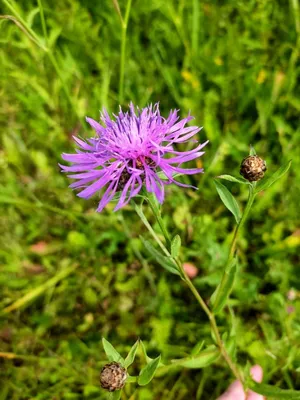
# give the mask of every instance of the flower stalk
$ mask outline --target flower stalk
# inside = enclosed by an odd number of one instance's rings
[[[173,258],[181,274],[181,278],[186,284],[196,299],[202,309],[206,314],[210,322],[212,332],[213,332],[217,345],[222,356],[228,365],[234,375],[237,379],[243,383],[244,380],[239,370],[230,357],[226,349],[221,337],[216,321],[215,316],[207,305],[202,297],[186,273],[181,262],[177,259]],[[153,237],[164,252],[168,257],[172,257],[169,250],[170,248],[168,244],[167,244],[168,248],[166,248],[153,230],[151,226],[139,207],[135,204],[135,209],[140,217],[142,212],[142,221]],[[147,196],[147,198],[151,209],[153,214],[158,222],[158,223],[167,243],[171,241],[170,240],[170,236],[165,226],[160,214],[159,210]]]
[[[121,49],[120,70],[119,91],[119,103],[121,104],[123,103],[124,93],[124,80],[125,68],[126,48],[127,30],[131,7],[132,0],[128,0],[127,3],[124,19],[122,16],[120,10],[120,8],[117,1],[115,0],[114,3],[116,9],[120,17],[121,25]]]
[[[150,196],[146,197],[146,199],[148,202],[152,211],[152,212],[156,219],[163,234],[166,241],[167,247],[170,248],[171,246],[171,239],[168,231],[161,216],[161,214],[159,208],[158,208],[154,198]]]
[[[16,17],[8,16],[0,16],[0,18],[9,19],[16,23],[20,28],[29,38],[31,40],[46,53],[50,61],[56,72],[58,77],[61,82],[62,88],[65,94],[67,99],[71,106],[74,113],[80,121],[81,117],[72,98],[72,96],[68,86],[59,66],[55,55],[51,48],[48,45],[48,36],[44,12],[41,0],[38,0],[38,3],[40,14],[44,38],[42,40],[23,18],[14,6],[7,0],[3,0],[4,3],[13,14]]]
[[[240,220],[236,226],[230,248],[228,259],[225,268],[229,265],[233,258],[235,254],[236,250],[236,246],[239,233],[241,229],[245,223],[246,219],[247,219],[253,204],[254,200],[256,196],[255,190],[256,182],[249,184],[249,193],[247,203],[243,213]]]

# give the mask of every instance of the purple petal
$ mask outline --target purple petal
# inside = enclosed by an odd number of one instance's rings
[[[62,156],[62,158],[66,161],[70,162],[79,163],[95,162],[95,158],[90,154],[83,153],[77,154],[71,154],[63,153]]]
[[[99,166],[98,164],[93,163],[90,163],[86,164],[77,164],[73,166],[66,166],[59,164],[58,165],[62,168],[62,172],[79,172],[84,171],[91,170]]]
[[[166,162],[170,164],[179,163],[187,162],[192,160],[198,158],[204,154],[206,152],[194,152],[196,153],[187,154],[183,154],[179,156],[175,157],[165,160]]]
[[[122,192],[119,200],[114,210],[115,211],[116,211],[123,206],[126,198],[127,193],[133,184],[133,186],[135,181],[133,176],[131,176],[127,183],[126,183],[124,188]]]
[[[86,116],[86,120],[95,131],[99,134],[105,134],[105,128],[100,124],[91,118],[87,117]]]
[[[111,178],[109,173],[108,172],[105,174],[99,179],[95,182],[89,186],[84,190],[77,194],[78,197],[86,198],[86,199],[91,197],[93,194],[101,189],[108,183]]]
[[[95,170],[90,172],[86,172],[78,174],[68,175],[67,176],[72,179],[82,179],[91,178],[93,177],[94,179],[104,174],[107,171],[104,169],[100,170]]]
[[[94,147],[88,144],[82,140],[77,137],[73,136],[74,141],[83,149],[87,151],[93,151],[94,149]]]
[[[164,185],[162,181],[154,174],[151,174],[150,177],[151,182],[154,194],[155,194],[160,204],[162,204],[164,200]]]
[[[118,183],[116,180],[109,185],[102,198],[98,205],[97,212],[101,212],[103,209],[109,202],[113,197],[115,194],[117,189]]]

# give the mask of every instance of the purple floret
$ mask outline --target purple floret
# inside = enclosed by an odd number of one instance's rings
[[[105,110],[100,114],[103,125],[90,118],[85,119],[96,132],[96,137],[84,141],[78,138],[73,137],[79,148],[75,154],[62,154],[63,159],[74,165],[70,166],[60,165],[63,172],[71,173],[68,177],[77,180],[69,186],[76,189],[83,188],[77,195],[86,199],[103,189],[103,193],[97,211],[100,212],[113,199],[116,193],[120,192],[120,196],[115,211],[124,206],[145,187],[147,192],[154,193],[161,204],[164,200],[164,185],[172,183],[185,187],[192,187],[175,180],[174,175],[179,173],[189,175],[203,172],[203,168],[196,168],[186,169],[181,167],[182,163],[196,159],[204,154],[201,150],[208,142],[200,144],[190,151],[181,152],[176,150],[173,145],[187,142],[202,129],[196,126],[184,127],[193,117],[189,116],[179,121],[178,110],[170,111],[167,120],[160,115],[159,104],[151,105],[140,110],[131,103],[129,107],[129,111],[124,113],[121,108],[118,115],[114,115],[114,121]],[[165,176],[163,180],[159,175],[160,170]]]

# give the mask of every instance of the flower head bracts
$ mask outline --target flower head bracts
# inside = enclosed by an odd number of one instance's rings
[[[186,124],[194,117],[189,116],[179,121],[178,110],[171,111],[167,119],[161,116],[158,104],[148,106],[140,110],[131,103],[128,112],[123,112],[121,108],[118,115],[114,115],[114,121],[105,110],[100,114],[103,125],[90,118],[86,118],[88,122],[96,132],[96,137],[84,141],[74,137],[75,141],[79,147],[75,154],[63,154],[62,158],[66,161],[71,162],[72,166],[61,166],[63,172],[71,173],[69,177],[76,180],[70,188],[84,188],[77,196],[87,199],[97,192],[105,188],[97,210],[99,213],[112,200],[116,192],[120,192],[119,200],[115,208],[117,210],[129,202],[131,198],[137,195],[145,184],[147,191],[155,194],[161,204],[164,200],[164,185],[172,183],[186,187],[191,187],[175,180],[174,175],[178,173],[189,175],[204,172],[201,168],[184,169],[181,165],[185,162],[193,160],[204,154],[201,150],[207,143],[200,144],[190,151],[182,152],[176,150],[174,145],[186,142],[202,129],[194,125],[186,128]],[[167,179],[162,179],[159,175],[161,170]]]

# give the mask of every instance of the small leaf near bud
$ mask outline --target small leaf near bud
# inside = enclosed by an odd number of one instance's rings
[[[262,159],[256,155],[252,155],[247,157],[242,161],[240,170],[240,174],[246,179],[250,182],[254,182],[259,180],[263,178],[266,170],[266,162]]]
[[[234,216],[238,224],[241,218],[241,214],[238,203],[234,197],[231,193],[227,188],[227,187],[222,184],[218,181],[214,179],[214,183],[216,187],[216,189],[223,203],[227,208]]]
[[[225,180],[236,183],[249,185],[249,181],[248,181],[243,178],[237,178],[233,176],[226,174],[221,175],[217,176],[217,178]]]
[[[256,154],[256,152],[253,146],[251,144],[250,146],[250,150],[249,155],[251,156],[255,156]]]
[[[144,366],[140,372],[138,379],[138,383],[140,386],[144,386],[148,384],[153,378],[158,367],[160,362],[161,356],[158,356],[158,357],[149,362],[145,367]]]
[[[286,174],[291,166],[291,164],[292,160],[289,161],[281,166],[274,174],[265,179],[257,185],[255,192],[256,193],[258,193],[262,191],[267,189],[280,179],[280,178]]]

